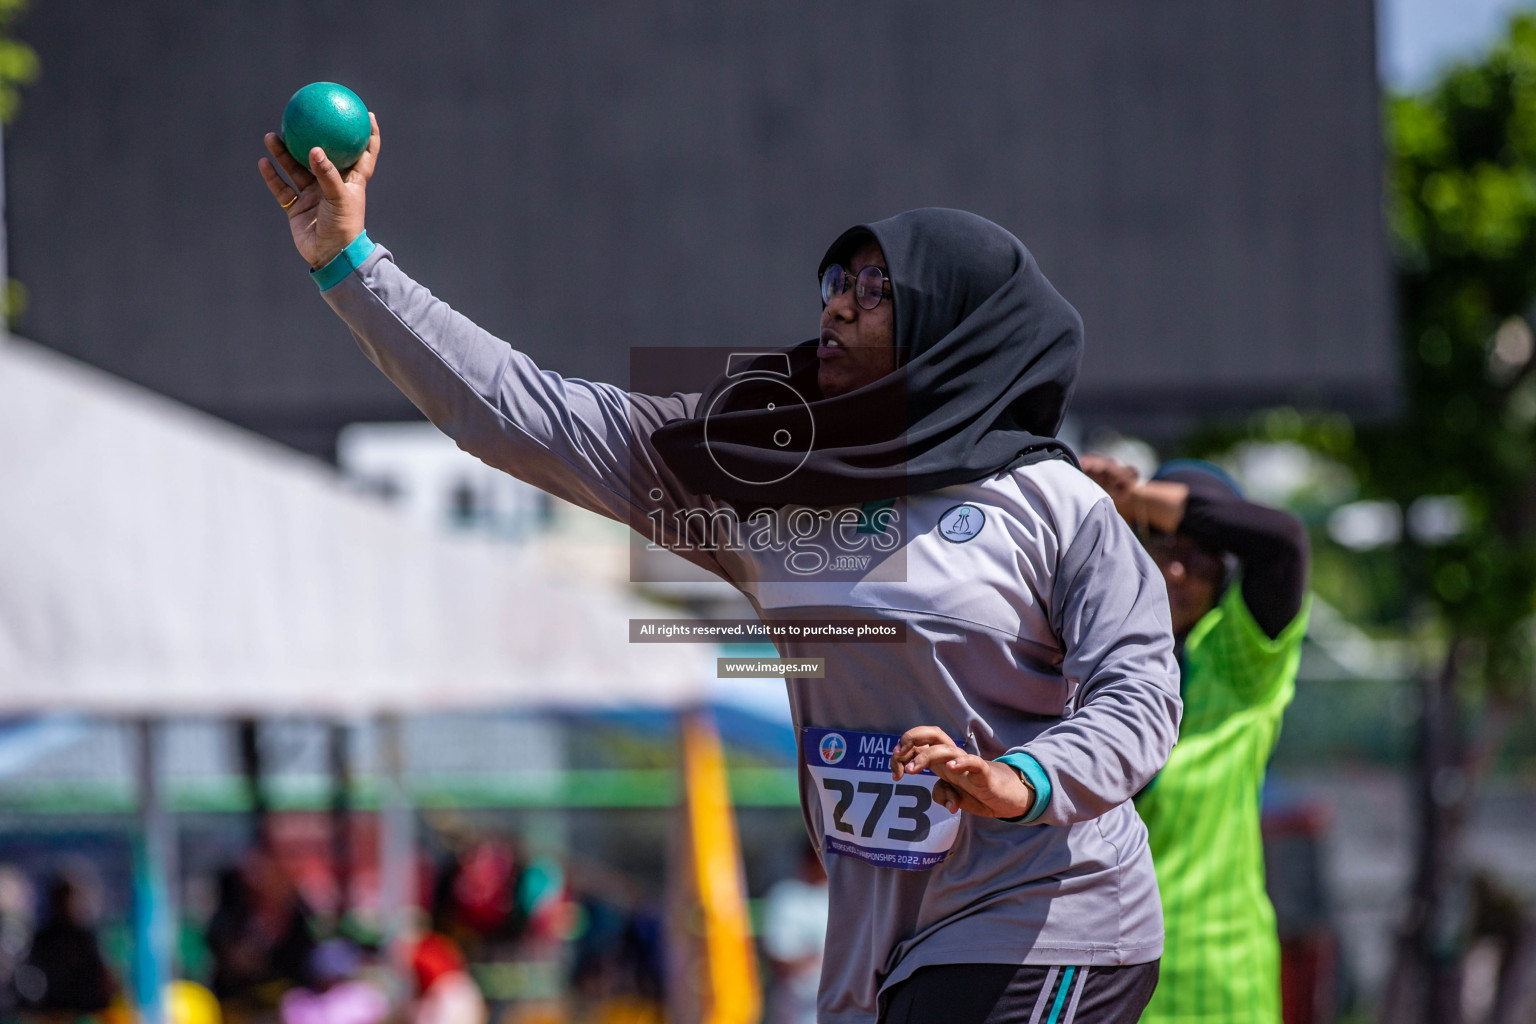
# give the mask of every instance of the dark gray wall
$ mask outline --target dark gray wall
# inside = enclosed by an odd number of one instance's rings
[[[813,335],[819,308],[812,275],[823,248],[843,226],[918,205],[954,205],[986,215],[1017,232],[1086,321],[1089,350],[1077,409],[1091,418],[1168,417],[1283,399],[1365,409],[1389,405],[1396,385],[1381,209],[1372,0],[1109,0],[634,3],[423,2],[52,0],[34,5],[20,32],[40,53],[43,71],[7,141],[13,271],[31,290],[24,334],[299,447],[326,452],[340,423],[412,414],[318,298],[254,165],[292,90],[314,79],[349,83],[380,117],[385,146],[370,196],[369,230],[407,270],[484,325],[564,374],[623,380],[631,345],[793,342]]]

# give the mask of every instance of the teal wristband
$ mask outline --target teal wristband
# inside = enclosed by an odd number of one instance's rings
[[[364,231],[339,253],[322,267],[311,272],[311,276],[322,293],[337,285],[361,265],[376,247]]]
[[[1023,775],[1025,780],[1034,790],[1035,798],[1028,812],[1023,815],[999,820],[1015,823],[1026,824],[1036,821],[1047,809],[1051,798],[1052,787],[1048,776],[1037,760],[1029,754],[1021,751],[1006,753],[996,760],[1018,769]]]

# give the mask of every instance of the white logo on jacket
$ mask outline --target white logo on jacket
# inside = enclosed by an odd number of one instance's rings
[[[967,503],[955,506],[945,511],[939,519],[938,528],[940,533],[945,539],[955,543],[962,543],[973,539],[981,530],[985,523],[985,517],[980,508]]]

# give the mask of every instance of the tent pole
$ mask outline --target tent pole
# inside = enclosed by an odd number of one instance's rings
[[[251,810],[251,824],[253,845],[262,850],[270,850],[269,819],[269,808],[263,776],[263,763],[260,739],[260,724],[255,718],[245,718],[238,721],[236,729],[242,772],[248,792]]]
[[[138,827],[134,842],[134,992],[141,1020],[149,1024],[164,1024],[167,1020],[164,996],[171,979],[175,921],[172,880],[176,877],[174,829],[160,790],[160,741],[163,724],[151,718],[139,721],[136,766],[138,801]]]
[[[338,928],[343,924],[351,906],[352,858],[351,830],[351,773],[349,743],[349,726],[343,721],[333,721],[328,728],[328,749],[332,790],[330,811],[332,859],[336,893],[335,917]]]
[[[381,788],[381,922],[387,941],[401,940],[413,923],[410,912],[415,903],[415,821],[406,786],[401,717],[392,713],[383,715],[379,719],[381,758],[384,775]]]

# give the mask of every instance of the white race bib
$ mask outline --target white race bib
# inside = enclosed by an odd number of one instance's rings
[[[893,783],[890,763],[899,735],[842,730],[804,728],[802,734],[805,762],[821,801],[824,843],[829,851],[858,858],[879,866],[913,870],[932,868],[946,857],[958,832],[960,817],[932,800],[932,788],[939,779],[930,769]]]

